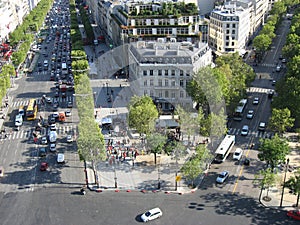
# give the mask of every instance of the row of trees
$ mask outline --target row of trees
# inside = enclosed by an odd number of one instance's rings
[[[288,64],[287,62],[287,67],[286,76],[278,82],[276,88],[278,96],[274,98],[273,107],[279,109],[288,109],[290,112],[292,117],[295,118],[296,126],[299,127],[300,115],[300,110],[298,106],[300,103],[300,51],[300,21],[299,23],[300,17],[300,10],[296,8],[293,18],[291,22],[290,31],[287,37],[285,46],[283,48],[283,55],[287,58]]]
[[[49,10],[53,3],[53,0],[49,1],[45,0],[41,0],[38,4],[26,17],[21,25],[20,25],[9,35],[10,43],[16,50],[11,57],[14,67],[18,68],[20,64],[24,62],[25,60],[31,44],[37,35],[38,32],[43,25],[43,22]]]
[[[265,52],[270,49],[272,42],[273,38],[277,37],[276,36],[275,32],[277,28],[281,21],[283,15],[286,13],[287,9],[287,3],[284,1],[278,1],[276,2],[275,2],[269,15],[266,23],[260,32],[260,34],[254,38],[253,43],[254,48],[255,46],[256,52],[256,59],[259,63],[261,61],[264,53]]]
[[[80,120],[78,126],[79,136],[77,140],[78,153],[81,159],[85,161],[89,161],[93,162],[99,160],[106,160],[106,151],[105,147],[104,138],[98,125],[95,120],[94,115],[94,104],[93,93],[88,76],[89,65],[86,59],[86,54],[83,50],[82,42],[80,37],[80,42],[75,42],[75,48],[73,47],[71,52],[72,60],[72,69],[74,77],[75,85],[75,91],[76,103]],[[74,16],[76,16],[75,5],[75,0],[71,0],[70,2],[71,20],[71,29],[72,27],[71,38],[72,40],[77,37],[79,29],[78,27],[77,18],[75,20]]]

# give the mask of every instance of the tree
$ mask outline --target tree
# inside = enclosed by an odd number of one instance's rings
[[[271,168],[269,168],[265,170],[260,170],[255,176],[255,178],[253,182],[254,184],[258,184],[261,189],[266,188],[267,190],[267,196],[264,197],[266,201],[267,200],[271,200],[272,199],[268,196],[269,188],[274,186],[276,183],[278,179],[278,177],[277,175],[273,173]]]
[[[146,139],[147,139],[147,143],[148,147],[150,150],[154,155],[154,162],[156,166],[157,160],[157,154],[160,154],[162,151],[166,142],[166,137],[162,135],[159,133],[153,133],[149,135],[148,135]]]
[[[147,134],[152,133],[150,132],[154,130],[155,125],[155,121],[158,117],[158,111],[151,97],[147,96],[143,96],[141,97],[137,96],[133,96],[130,101],[129,106],[129,116],[128,114],[129,127],[134,128],[141,134],[143,133]]]
[[[274,130],[275,131],[279,132],[279,134],[281,134],[286,131],[287,128],[291,128],[292,127],[295,120],[294,118],[291,118],[291,113],[289,109],[288,108],[280,109],[273,108],[272,111],[272,115],[270,121],[270,128]]]
[[[297,195],[297,199],[296,206],[297,208],[299,204],[300,190],[300,169],[298,169],[294,174],[294,176],[290,177],[286,183],[284,185],[290,189],[293,194]]]
[[[258,158],[262,161],[266,161],[267,165],[271,165],[272,171],[279,163],[280,162],[284,162],[285,160],[286,155],[288,154],[290,150],[288,144],[286,140],[282,139],[276,134],[275,135],[272,139],[262,139],[260,140],[261,144],[259,148],[260,153],[258,154]]]
[[[259,53],[262,53],[268,50],[272,42],[271,36],[270,38],[269,36],[265,34],[261,34],[261,35],[256,36],[253,41],[253,45]]]
[[[195,154],[186,162],[185,163],[181,169],[181,171],[186,178],[192,183],[192,187],[194,187],[194,183],[197,177],[204,172],[204,171],[207,167],[207,164],[213,157],[209,150],[206,147],[206,145],[199,145],[196,147]]]

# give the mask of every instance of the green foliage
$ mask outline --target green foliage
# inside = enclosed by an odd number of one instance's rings
[[[261,144],[259,148],[260,154],[259,152],[258,157],[261,161],[265,161],[268,166],[269,164],[273,170],[280,162],[284,162],[285,160],[286,155],[289,153],[290,149],[286,140],[285,139],[281,139],[276,133],[275,136],[271,139],[262,139],[260,140]]]
[[[288,188],[290,189],[293,194],[298,195],[296,206],[297,208],[298,206],[300,191],[300,169],[296,169],[298,170],[294,173],[294,175],[289,178],[284,185]]]
[[[265,170],[260,170],[255,176],[255,178],[253,182],[254,184],[258,184],[260,188],[265,188],[269,190],[269,188],[275,186],[275,185],[279,178],[276,174],[273,173],[271,168],[269,168]]]
[[[141,134],[143,134],[141,133],[147,134],[151,133],[154,129],[155,123],[155,121],[158,117],[158,112],[156,107],[151,97],[147,96],[143,96],[141,97],[137,96],[133,96],[130,101],[129,106],[129,116],[128,114],[129,127],[134,128]]]
[[[268,50],[269,48],[272,43],[272,38],[265,34],[259,34],[261,35],[256,36],[253,41],[253,46],[255,47],[257,52],[262,53]]]
[[[270,121],[270,128],[277,132],[281,134],[286,131],[287,128],[291,128],[293,125],[295,120],[292,118],[291,117],[291,113],[289,109],[287,108],[283,109],[279,109],[273,108],[272,111],[272,115]]]
[[[198,133],[199,129],[199,124],[197,120],[197,115],[188,111],[185,111],[181,106],[177,106],[176,109],[176,114],[178,114],[179,118],[179,122],[181,131],[186,133],[188,136],[189,139],[191,135],[192,136],[193,136]]]
[[[195,154],[195,155],[189,159],[191,160],[186,161],[181,169],[181,171],[183,174],[187,179],[188,180],[192,182],[192,186],[194,186],[194,182],[199,175],[203,173],[203,172],[206,168],[207,162],[209,162],[213,157],[209,150],[207,149],[205,145],[199,145],[196,147]]]
[[[162,135],[159,133],[151,133],[151,134],[147,136],[147,145],[151,152],[152,153],[154,154],[154,161],[156,165],[156,154],[160,154],[162,151],[166,142],[166,137]]]

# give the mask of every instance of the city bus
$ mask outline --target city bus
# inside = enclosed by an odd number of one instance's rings
[[[30,99],[28,105],[27,104],[26,114],[27,120],[35,120],[37,115],[37,109],[38,111],[37,104],[37,103],[35,99]]]
[[[217,149],[215,153],[215,155],[214,162],[219,163],[220,163],[224,162],[229,154],[235,143],[235,135],[226,135],[225,137],[220,144]]]
[[[238,120],[241,121],[243,116],[243,113],[247,104],[247,99],[244,99],[240,100],[240,101],[236,109],[235,110],[233,117],[234,120]]]

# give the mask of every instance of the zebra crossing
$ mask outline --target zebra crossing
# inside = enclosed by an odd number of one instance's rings
[[[263,132],[256,130],[249,130],[248,135],[248,136],[252,136],[258,138],[270,138],[274,135],[273,134],[272,132]],[[228,134],[233,135],[240,135],[241,133],[241,129],[235,128],[231,128],[228,130]]]
[[[265,88],[255,87],[251,87],[247,89],[247,92],[250,93],[266,93],[266,94],[270,92],[270,90],[273,90],[271,89]]]
[[[56,98],[56,97],[51,98],[51,102],[52,102],[56,101],[60,103],[63,102],[73,102],[74,100],[74,96],[66,96],[65,98],[59,97]],[[21,107],[19,106],[24,106],[28,105],[29,101],[29,99],[27,100],[15,101],[11,103],[11,107],[16,108]],[[37,104],[42,104],[41,99],[37,99]]]
[[[261,64],[258,66],[267,67],[275,67],[278,65],[274,64],[270,64],[265,63]]]
[[[25,139],[29,139],[33,137],[34,129],[35,128],[29,128],[31,129],[26,129],[17,131],[13,131],[10,133],[8,133],[7,138],[1,140],[10,140]],[[58,126],[56,130],[57,134],[60,135],[74,134],[76,131],[76,126],[74,125],[75,126],[69,125],[71,126]],[[40,133],[41,136],[46,136],[48,132],[48,130],[47,128],[43,128]]]

